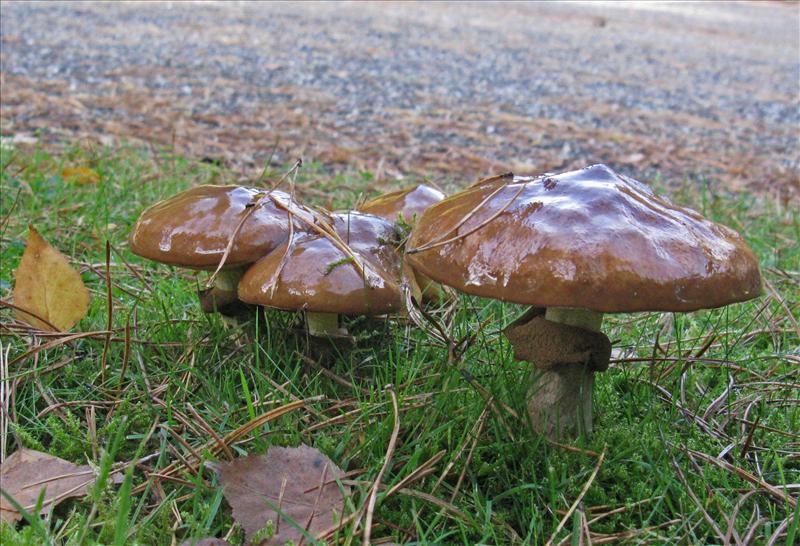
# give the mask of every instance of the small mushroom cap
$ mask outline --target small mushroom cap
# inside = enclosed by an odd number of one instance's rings
[[[364,269],[364,276],[350,257],[326,236],[314,233],[297,233],[291,242],[287,241],[248,269],[239,284],[238,294],[241,301],[287,310],[304,310],[315,312],[351,315],[372,315],[393,312],[400,308],[401,295],[397,283],[400,273],[400,257],[396,250],[396,233],[392,223],[376,216],[355,212],[331,214],[332,226],[343,242],[347,244]]]
[[[421,216],[428,207],[445,199],[446,195],[438,189],[422,184],[378,196],[362,204],[357,210],[378,216],[396,223],[399,215],[406,223],[410,223]],[[436,301],[445,297],[439,284],[434,283],[426,276],[414,271],[417,286],[424,291],[425,300]]]
[[[650,188],[601,164],[584,169],[540,178],[508,177],[506,183],[479,184],[430,207],[417,222],[407,246],[412,266],[437,281],[471,294],[538,306],[584,308],[600,312],[683,311],[717,307],[754,298],[762,291],[757,259],[739,234],[653,193]],[[453,241],[439,246],[435,243],[449,239]]]
[[[155,204],[143,211],[133,228],[129,240],[132,251],[136,254],[155,261],[188,268],[213,270],[217,267],[233,234],[247,208],[261,190],[233,185],[227,186],[212,186],[206,185],[193,188]],[[225,264],[227,269],[255,262],[288,238],[288,216],[286,211],[277,206],[267,197],[243,224]],[[284,192],[274,191],[270,195],[289,203],[290,196]]]
[[[441,201],[446,197],[444,193],[432,187],[422,184],[416,186],[381,195],[364,203],[359,207],[358,211],[369,213],[394,222],[400,216],[407,222],[411,222],[415,215],[419,217],[430,206]]]

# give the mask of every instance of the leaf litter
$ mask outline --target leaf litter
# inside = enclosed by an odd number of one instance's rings
[[[23,516],[5,495],[11,496],[26,512],[35,509],[40,493],[44,490],[44,499],[41,509],[41,514],[69,497],[83,497],[95,481],[95,473],[89,465],[77,465],[57,457],[31,449],[20,449],[4,460],[0,466],[0,489],[4,493],[0,498],[0,520],[13,523],[20,520]]]
[[[87,167],[67,167],[61,170],[61,178],[66,182],[78,185],[89,185],[98,184],[101,179],[100,175],[95,171]]]
[[[340,520],[344,511],[345,495],[349,495],[350,488],[337,482],[344,474],[340,468],[317,449],[304,445],[294,448],[272,446],[265,455],[253,455],[242,457],[226,463],[216,463],[209,465],[218,475],[224,490],[224,495],[233,510],[233,517],[244,529],[248,543],[264,546],[291,543],[297,544],[308,539],[329,528]]]

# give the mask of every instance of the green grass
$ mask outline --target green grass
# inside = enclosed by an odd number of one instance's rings
[[[0,526],[0,543],[15,544],[166,544],[191,537],[226,536],[234,524],[213,472],[177,470],[178,483],[149,477],[190,454],[175,435],[196,449],[209,439],[190,407],[222,437],[261,413],[299,399],[324,397],[269,423],[232,445],[235,454],[264,453],[270,445],[313,444],[347,471],[358,470],[349,509],[361,507],[384,459],[395,419],[385,385],[393,384],[399,403],[400,434],[383,483],[391,488],[441,451],[433,472],[409,483],[408,490],[378,501],[372,537],[427,544],[545,544],[588,480],[598,459],[584,451],[606,454],[595,479],[554,543],[577,544],[587,520],[594,544],[605,543],[604,534],[622,543],[723,544],[727,533],[743,541],[751,531],[754,543],[788,544],[798,535],[799,513],[736,473],[743,470],[797,499],[800,487],[800,356],[797,329],[800,276],[800,215],[765,197],[728,194],[710,184],[669,181],[674,199],[740,231],[759,255],[765,277],[773,290],[754,302],[689,314],[645,314],[609,316],[604,326],[621,359],[645,359],[616,363],[596,381],[595,435],[572,442],[575,451],[546,443],[498,403],[494,412],[467,378],[472,378],[495,399],[517,409],[523,408],[529,366],[514,360],[499,330],[523,309],[463,295],[454,306],[432,311],[454,338],[479,332],[460,361],[448,363],[447,351],[407,321],[355,321],[358,348],[337,357],[330,367],[348,386],[309,366],[300,355],[305,345],[286,331],[293,317],[275,311],[236,326],[200,311],[194,292],[204,276],[148,262],[129,253],[125,241],[131,226],[145,206],[195,184],[235,182],[238,175],[218,166],[136,149],[83,148],[76,145],[56,155],[43,150],[2,150],[0,295],[8,302],[30,223],[77,265],[93,297],[89,314],[76,328],[83,332],[107,329],[105,242],[112,243],[113,328],[105,378],[101,374],[104,335],[81,339],[25,356],[39,338],[15,324],[9,310],[2,310],[0,339],[11,360],[22,357],[9,371],[14,394],[7,453],[26,445],[83,465],[88,459],[106,477],[111,465],[145,458],[120,486],[103,479],[87,498],[61,503],[41,525]],[[322,165],[303,166],[296,182],[309,201],[341,208],[374,191],[369,173],[329,176]],[[99,185],[77,186],[65,183],[58,174],[67,165],[88,165],[103,176]],[[234,527],[229,540],[244,543],[242,530]],[[729,395],[703,418],[705,411],[723,392]],[[337,538],[345,544],[354,530],[347,528]],[[694,451],[724,463],[720,467]]]

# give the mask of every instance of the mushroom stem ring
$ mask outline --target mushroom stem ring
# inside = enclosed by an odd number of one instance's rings
[[[595,372],[607,369],[611,348],[610,341],[600,330],[604,314],[584,309],[558,308],[534,308],[504,330],[512,344],[515,358],[530,362],[534,365],[528,399],[528,411],[534,428],[549,437],[558,438],[583,432],[589,434],[592,429],[592,396]]]

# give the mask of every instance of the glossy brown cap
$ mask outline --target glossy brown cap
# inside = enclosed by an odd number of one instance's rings
[[[245,212],[247,207],[262,190],[231,185],[227,186],[201,186],[190,189],[158,203],[143,211],[133,228],[129,240],[131,250],[136,254],[158,262],[195,269],[214,269],[218,266],[230,239]],[[226,268],[253,263],[274,249],[288,238],[288,216],[286,211],[276,205],[270,198],[266,198],[244,223],[236,238],[234,245],[226,261]],[[288,194],[274,190],[270,195],[287,203],[290,198]]]
[[[507,177],[507,182],[477,185],[432,206],[420,218],[407,245],[408,258],[413,267],[437,281],[471,294],[544,307],[569,307],[590,309],[601,312],[684,311],[717,307],[754,298],[762,292],[758,261],[743,239],[732,230],[654,194],[650,188],[601,164],[586,169],[536,178]],[[453,241],[439,246],[435,243],[449,239]]]
[[[446,196],[443,192],[423,184],[416,186],[381,195],[362,204],[357,210],[375,215],[394,222],[401,216],[405,222],[411,222],[416,215],[417,219],[430,206],[443,200]]]
[[[332,224],[342,241],[347,244],[363,267],[364,275],[349,256],[326,236],[314,233],[300,233],[294,236],[291,244],[287,241],[247,270],[239,284],[238,294],[241,301],[287,310],[304,310],[315,312],[351,315],[370,315],[394,312],[400,308],[401,294],[397,283],[400,275],[400,257],[395,248],[397,243],[394,225],[382,218],[357,212],[331,214]]]

